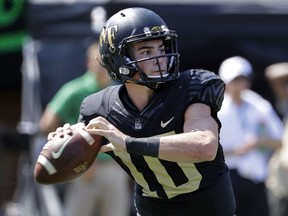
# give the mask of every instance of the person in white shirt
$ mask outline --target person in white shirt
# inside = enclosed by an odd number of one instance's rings
[[[265,182],[268,172],[267,166],[272,153],[281,146],[281,138],[283,131],[283,125],[281,120],[270,103],[258,94],[250,89],[251,85],[253,70],[251,64],[245,58],[238,56],[234,56],[223,61],[220,66],[219,71],[219,76],[226,84],[225,94],[223,104],[218,116],[222,124],[220,135],[220,141],[223,146],[227,164],[230,169],[231,178],[236,200],[236,212],[237,216],[253,216],[258,215],[265,216],[269,216],[269,210]]]

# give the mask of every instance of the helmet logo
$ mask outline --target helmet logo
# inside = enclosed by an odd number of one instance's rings
[[[150,29],[149,27],[144,27],[144,28],[143,30],[146,35],[147,36],[151,36],[153,32],[154,33],[165,31],[169,31],[167,27],[164,25],[160,25],[162,26],[154,26]]]
[[[109,45],[109,48],[110,52],[114,53],[116,52],[116,48],[114,43],[115,39],[115,34],[116,34],[118,30],[117,25],[114,25],[114,26],[103,28],[103,29],[101,33],[99,38],[99,42],[101,47],[106,43],[110,44]]]
[[[156,26],[152,27],[151,32],[156,32],[168,30],[166,26],[164,25],[160,25],[162,26]]]

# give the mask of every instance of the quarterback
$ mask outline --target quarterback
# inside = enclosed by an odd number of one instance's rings
[[[107,144],[102,146],[101,150],[112,156],[135,182],[134,202],[139,216],[233,216],[235,211],[235,202],[230,180],[229,171],[224,159],[223,151],[218,139],[221,126],[217,113],[221,107],[225,88],[225,84],[215,73],[197,68],[179,73],[179,54],[177,48],[177,35],[175,31],[170,30],[162,18],[152,11],[144,8],[129,8],[120,11],[111,17],[106,23],[100,36],[100,60],[111,78],[118,80],[123,84],[109,87],[85,98],[81,105],[79,121],[85,123],[88,132],[100,135],[106,138]]]

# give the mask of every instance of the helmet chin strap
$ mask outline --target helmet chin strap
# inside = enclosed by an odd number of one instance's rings
[[[136,71],[136,73],[138,73],[140,77],[139,79],[131,78],[126,79],[126,81],[124,82],[131,81],[128,83],[132,83],[137,85],[141,85],[153,90],[156,90],[157,88],[159,83],[152,80],[151,81],[147,80],[148,79],[152,77],[147,76],[139,67]],[[160,78],[162,77],[157,75],[155,76],[157,77],[153,76],[152,78]],[[167,75],[168,77],[168,74]]]
[[[145,86],[149,88],[149,89],[156,90],[158,88],[159,84],[157,83],[150,83]]]

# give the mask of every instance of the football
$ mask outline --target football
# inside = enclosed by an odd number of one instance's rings
[[[100,149],[102,141],[102,137],[97,135],[93,135],[89,133],[83,129],[79,128],[72,129],[73,135],[66,134],[62,137],[47,142],[40,153],[34,168],[34,177],[37,182],[43,184],[52,184],[63,183],[74,180],[86,172],[94,162]]]

